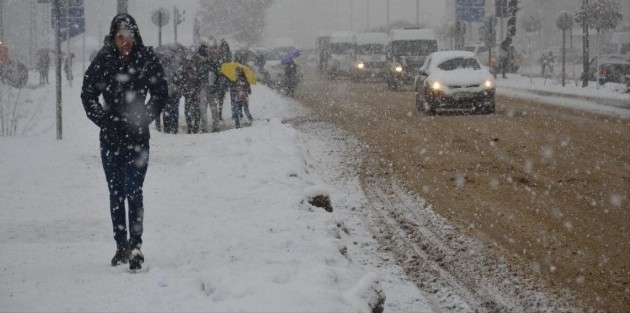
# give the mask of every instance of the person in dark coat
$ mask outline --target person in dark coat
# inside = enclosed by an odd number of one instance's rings
[[[228,43],[225,39],[221,39],[219,47],[220,51],[220,53],[221,63],[230,62],[232,62],[233,57]]]
[[[240,128],[240,121],[243,110],[245,114],[250,122],[250,123],[254,120],[249,110],[249,96],[251,93],[251,87],[248,81],[242,68],[236,68],[236,80],[231,83],[230,92],[232,114],[232,118],[234,119],[236,128]]]
[[[185,117],[187,125],[187,133],[199,133],[201,126],[201,95],[202,85],[204,81],[204,77],[207,77],[209,69],[208,63],[209,53],[209,49],[206,45],[202,45],[198,48],[198,52],[185,61],[182,72],[181,92],[185,99]]]
[[[284,66],[285,78],[284,76],[285,81],[286,93],[289,96],[293,96],[297,87],[298,80],[297,65],[293,59],[289,59]]]
[[[219,85],[218,96],[218,115],[220,120],[222,120],[222,112],[224,101],[225,96],[229,87],[229,82],[224,76],[220,76],[218,81]],[[228,43],[225,39],[221,39],[219,47],[220,53],[220,64],[226,63],[228,62],[232,62],[232,53]]]
[[[176,134],[178,132],[179,120],[179,104],[181,96],[180,85],[181,87],[181,71],[180,66],[177,62],[174,55],[164,52],[159,57],[164,69],[168,86],[168,100],[165,106],[163,116],[164,133]],[[156,126],[158,125],[159,117],[156,120]]]
[[[102,163],[109,191],[110,209],[114,236],[117,250],[111,261],[112,267],[128,262],[131,270],[140,269],[145,258],[141,252],[144,214],[143,199],[143,184],[149,161],[149,125],[162,111],[169,96],[163,68],[152,48],[144,46],[136,21],[130,14],[120,13],[112,19],[108,40],[100,50],[85,72],[81,95],[82,103],[88,118],[100,128],[100,147]],[[128,204],[128,229],[125,208],[125,198]],[[103,96],[103,103],[99,102],[99,96]],[[126,236],[129,227],[129,238]],[[150,93],[150,99],[145,100]]]
[[[66,75],[66,77],[68,81],[69,86],[72,86],[73,76],[72,68],[73,64],[73,60],[75,56],[74,53],[69,53],[64,62],[64,71]]]
[[[37,68],[39,72],[40,75],[39,80],[40,85],[49,84],[49,74],[50,62],[50,58],[49,54],[47,50],[41,50],[39,53],[39,57],[37,63]]]
[[[212,119],[211,132],[219,132],[219,123],[220,119],[219,112],[219,99],[221,96],[221,91],[227,79],[220,72],[221,63],[220,50],[218,47],[213,45],[208,48],[208,57],[204,67],[204,80],[201,85],[201,89],[202,122],[202,132],[208,132],[207,118],[204,123],[204,109],[209,107]]]
[[[499,72],[503,73],[502,74],[502,78],[507,78],[506,76],[506,72],[509,71],[510,63],[511,58],[510,57],[511,37],[507,37],[500,45],[498,53],[499,65],[498,73]]]

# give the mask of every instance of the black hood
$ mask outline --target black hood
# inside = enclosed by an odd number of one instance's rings
[[[138,26],[134,18],[130,15],[126,13],[118,13],[112,20],[110,28],[109,37],[110,42],[113,44],[116,32],[121,28],[125,28],[131,31],[134,37],[134,46],[143,46],[143,42],[139,32]]]

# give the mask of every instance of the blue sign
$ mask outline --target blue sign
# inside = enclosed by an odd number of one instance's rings
[[[456,11],[458,20],[464,22],[481,22],[485,15],[485,0],[456,0]]]
[[[60,0],[60,15],[58,21],[56,16],[54,13],[54,4],[51,10],[51,25],[54,29],[59,22],[61,29],[61,40],[63,41],[81,34],[85,31],[84,6],[84,0]]]

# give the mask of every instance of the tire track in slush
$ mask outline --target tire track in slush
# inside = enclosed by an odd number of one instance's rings
[[[370,201],[369,214],[371,219],[369,223],[375,237],[383,249],[390,252],[405,270],[407,274],[427,296],[435,307],[436,311],[461,312],[568,312],[579,311],[566,304],[572,302],[563,298],[567,295],[550,295],[547,289],[528,279],[526,274],[515,271],[505,262],[486,254],[496,255],[492,247],[486,247],[475,240],[465,235],[431,210],[424,200],[406,191],[394,176],[385,171],[379,171],[379,157],[369,157],[364,161],[362,182],[365,194]]]

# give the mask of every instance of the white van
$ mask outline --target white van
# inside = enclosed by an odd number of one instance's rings
[[[356,45],[356,52],[355,63],[351,75],[352,79],[356,81],[363,78],[374,77],[383,77],[385,73],[386,65],[385,47],[388,41],[388,33],[368,32],[370,33],[357,33],[354,40]]]
[[[417,73],[417,71],[423,64],[426,57],[433,52],[437,52],[437,39],[432,29],[392,29],[389,34],[389,41],[386,50],[386,55],[388,64],[387,73],[387,81],[390,88],[394,90],[398,89],[401,85],[411,83]]]
[[[355,63],[355,48],[354,37],[355,33],[351,31],[334,31],[330,37],[330,44],[329,46],[330,56],[328,64],[328,73],[329,77],[344,76],[349,76]]]

